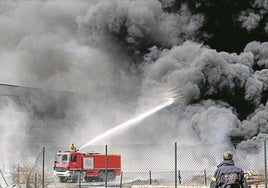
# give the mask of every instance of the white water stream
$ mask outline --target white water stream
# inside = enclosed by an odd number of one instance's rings
[[[113,134],[113,133],[118,132],[118,131],[131,126],[134,125],[138,124],[136,123],[138,122],[149,116],[166,107],[172,104],[175,100],[177,96],[178,95],[173,95],[173,96],[166,99],[165,102],[162,103],[158,105],[152,109],[139,115],[138,116],[127,121],[114,127],[100,135],[91,140],[79,148],[79,150],[81,150],[97,141],[106,137]]]

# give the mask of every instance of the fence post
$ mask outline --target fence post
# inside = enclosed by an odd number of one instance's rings
[[[18,184],[19,188],[21,188],[20,181],[20,167],[18,163],[18,170],[17,168],[18,174]]]
[[[107,145],[105,145],[105,188],[107,188],[107,167],[108,159],[107,155],[108,151],[107,153],[108,148],[107,150]]]
[[[150,186],[152,184],[151,171],[150,169],[149,174],[149,180]]]
[[[207,187],[207,181],[206,170],[204,168],[204,176],[205,184]]]
[[[44,188],[44,173],[45,159],[45,147],[43,147],[43,158],[42,171],[42,188]]]
[[[38,182],[37,177],[37,173],[35,173],[35,179],[34,184],[35,186],[33,187],[37,188],[37,180]]]
[[[266,139],[264,139],[264,162],[265,168],[264,166],[265,172],[265,188],[267,188],[267,162],[266,149]]]
[[[175,188],[177,188],[177,142],[175,142]]]
[[[79,188],[81,188],[81,184],[82,176],[82,170],[80,170],[79,173]]]
[[[123,172],[121,172],[120,183],[120,188],[122,188],[122,182],[123,176]]]

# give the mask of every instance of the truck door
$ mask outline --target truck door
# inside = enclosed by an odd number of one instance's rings
[[[81,156],[74,153],[70,155],[70,170],[81,170]]]

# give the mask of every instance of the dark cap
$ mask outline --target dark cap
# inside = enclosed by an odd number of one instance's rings
[[[233,158],[233,153],[231,151],[227,151],[223,153],[223,160],[232,160]]]

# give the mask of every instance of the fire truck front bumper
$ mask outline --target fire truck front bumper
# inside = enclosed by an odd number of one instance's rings
[[[74,171],[70,171],[68,170],[64,172],[60,172],[54,171],[54,176],[63,177],[72,177],[76,174],[75,173]]]

